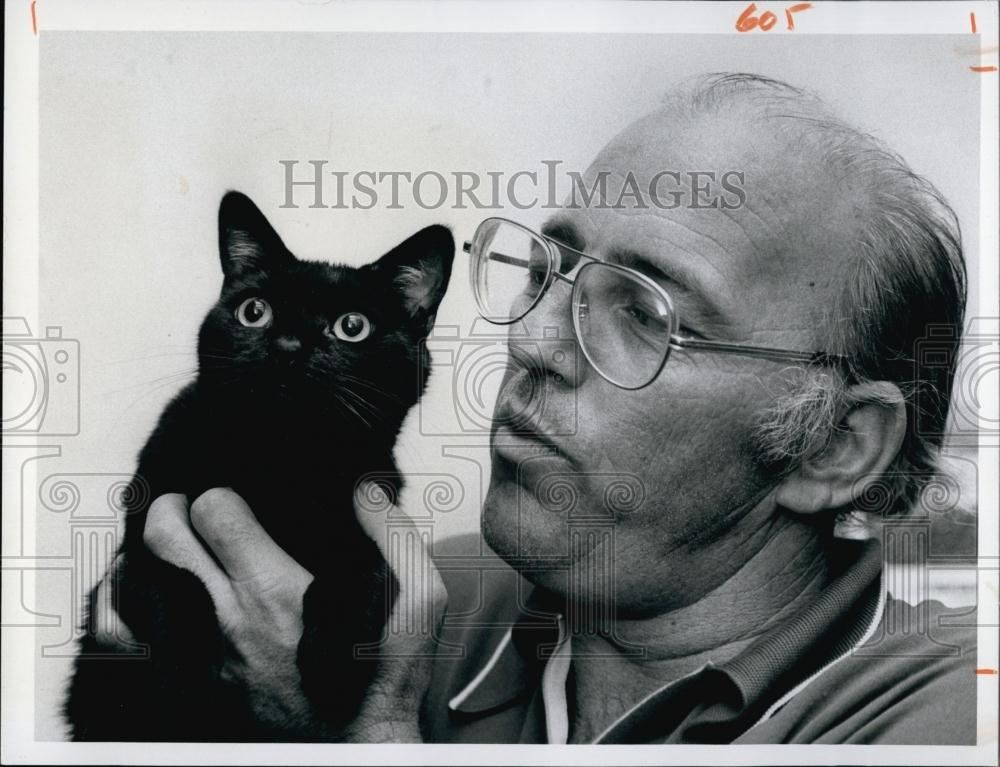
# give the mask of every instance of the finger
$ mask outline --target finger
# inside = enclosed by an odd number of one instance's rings
[[[365,534],[376,542],[385,558],[389,558],[385,549],[387,527],[390,516],[394,519],[398,518],[402,522],[413,522],[393,502],[388,492],[378,483],[366,481],[361,481],[356,486],[354,492],[354,500],[355,514]]]
[[[280,572],[285,578],[291,574],[308,575],[304,568],[277,545],[260,524],[247,504],[237,493],[228,488],[213,488],[200,495],[191,506],[190,516],[193,527],[211,549],[232,581],[242,583],[273,577]]]
[[[174,493],[160,496],[154,500],[149,509],[143,533],[144,542],[153,554],[164,561],[191,572],[204,583],[220,612],[233,603],[232,589],[226,576],[196,537],[190,526],[186,496]]]
[[[389,620],[389,634],[429,635],[432,631],[435,619],[442,613],[447,596],[443,583],[431,556],[429,531],[420,527],[399,507],[391,503],[386,493],[372,483],[363,482],[355,489],[355,510],[363,529],[376,543],[399,582],[399,596]]]

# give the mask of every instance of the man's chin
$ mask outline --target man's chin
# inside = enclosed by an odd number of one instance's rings
[[[549,592],[567,597],[569,588],[586,588],[592,581],[599,586],[609,581],[608,568],[613,566],[614,554],[613,523],[576,523],[567,514],[549,509],[517,482],[502,479],[491,483],[483,505],[481,524],[483,538],[490,548],[528,581]],[[599,595],[603,599],[610,593],[606,587]],[[579,592],[577,598],[588,599],[587,592]]]
[[[510,477],[497,476],[496,467],[482,508],[481,527],[483,538],[493,551],[513,564],[515,560],[532,561],[564,558],[568,554],[566,516],[543,507],[534,494]]]

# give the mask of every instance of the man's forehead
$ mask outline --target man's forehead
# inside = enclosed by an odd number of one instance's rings
[[[625,165],[639,173],[657,166],[670,165],[702,169],[740,166],[750,161],[765,159],[774,154],[781,154],[782,140],[771,124],[755,119],[745,108],[724,112],[692,115],[666,111],[656,112],[634,121],[604,146],[592,164],[592,168],[625,170]]]
[[[810,321],[803,316],[815,308],[815,300],[803,302],[801,287],[819,300],[837,290],[855,215],[852,200],[839,200],[823,185],[824,177],[815,159],[795,153],[762,124],[744,125],[739,136],[730,115],[714,121],[704,117],[683,125],[670,116],[655,115],[639,121],[609,143],[584,175],[585,189],[601,191],[601,175],[607,188],[602,200],[596,194],[587,205],[582,195],[568,198],[564,207],[549,219],[544,231],[555,239],[596,256],[614,260],[621,252],[638,255],[721,306],[720,315],[753,325],[778,328],[782,317],[799,326]],[[662,196],[671,189],[679,194],[659,201],[651,199],[657,192]],[[656,189],[650,189],[650,181],[667,172]],[[728,173],[728,189],[722,189],[722,179]],[[638,196],[621,190],[638,188]]]
[[[678,250],[736,278],[741,272],[784,273],[791,269],[831,265],[819,252],[834,245],[842,254],[852,234],[857,208],[850,195],[837,195],[828,175],[810,153],[795,150],[771,123],[746,121],[737,114],[702,116],[685,122],[670,114],[658,113],[642,119],[625,129],[601,151],[559,212],[550,219],[549,228],[587,244],[589,249],[652,248],[651,256],[664,249]]]
[[[662,282],[670,283],[667,287],[700,297],[704,309],[710,316],[727,316],[733,321],[740,321],[740,311],[733,292],[731,275],[720,269],[718,264],[723,261],[720,253],[706,253],[719,246],[694,231],[673,225],[671,220],[631,215],[618,211],[602,211],[592,208],[564,208],[549,219],[543,227],[543,234],[570,247],[600,258],[634,268]]]

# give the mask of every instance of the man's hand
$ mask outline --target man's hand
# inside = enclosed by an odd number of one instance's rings
[[[447,593],[427,546],[428,542],[409,518],[389,501],[375,484],[362,484],[355,495],[355,511],[363,529],[376,543],[399,581],[398,599],[387,621],[386,640],[379,649],[380,657],[375,677],[365,696],[359,715],[348,729],[347,740],[351,742],[422,742],[418,721],[420,705],[429,686],[436,643],[434,639],[442,622],[447,602]]]
[[[418,709],[429,682],[436,630],[444,613],[447,593],[416,528],[399,510],[387,503],[372,503],[380,491],[364,484],[356,497],[357,518],[382,551],[399,580],[399,597],[388,621],[387,640],[380,649],[379,667],[356,720],[344,733],[333,733],[316,719],[303,690],[295,657],[302,632],[302,598],[313,576],[275,544],[237,493],[219,487],[203,494],[188,508],[185,496],[174,494],[158,497],[149,509],[143,541],[157,557],[195,574],[207,587],[228,646],[222,676],[247,690],[253,710],[264,727],[281,731],[284,737],[312,739],[345,739],[352,742],[419,742]],[[127,627],[115,627],[117,616],[107,615],[98,624],[111,627],[108,637],[129,637]],[[386,515],[390,515],[397,544],[387,553]],[[106,599],[97,599],[98,609],[111,610]]]
[[[225,679],[238,683],[247,691],[254,714],[265,726],[309,730],[313,725],[296,664],[296,651],[302,632],[302,597],[313,576],[277,546],[262,528],[244,501],[232,490],[217,488],[200,495],[188,509],[186,497],[174,493],[156,498],[149,510],[143,537],[148,549],[159,558],[195,574],[205,585],[213,601],[227,647],[222,674]]]

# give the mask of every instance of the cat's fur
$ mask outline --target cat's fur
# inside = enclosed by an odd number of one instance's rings
[[[242,690],[220,679],[224,642],[208,592],[194,575],[155,558],[143,544],[142,533],[149,502],[165,492],[183,492],[191,502],[209,487],[230,487],[240,494],[275,541],[316,577],[304,597],[304,631],[297,656],[304,687],[321,715],[335,727],[351,721],[373,671],[373,661],[352,659],[354,645],[378,641],[398,586],[373,541],[366,537],[355,517],[351,497],[360,476],[376,472],[397,492],[402,482],[392,452],[403,419],[425,389],[429,359],[423,344],[449,280],[454,250],[452,235],[444,226],[427,227],[369,266],[353,268],[295,259],[251,200],[232,191],[223,198],[219,212],[219,240],[224,279],[220,299],[206,317],[200,331],[198,377],[168,405],[142,451],[131,491],[120,568],[112,575],[114,606],[139,643],[149,646],[148,658],[110,657],[96,639],[92,614],[85,632],[65,708],[74,739],[123,741],[176,740],[264,740],[284,737],[254,723]],[[346,312],[360,312],[372,322],[372,334],[353,344],[330,336],[330,326]],[[269,327],[246,327],[236,318],[237,307],[248,297],[264,298],[274,311]]]

